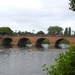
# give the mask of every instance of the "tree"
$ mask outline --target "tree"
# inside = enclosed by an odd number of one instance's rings
[[[65,28],[64,35],[68,35],[68,28]]]
[[[56,63],[55,65],[51,65],[50,68],[47,68],[45,63],[42,67],[44,68],[43,71],[46,70],[47,72],[47,74],[52,75],[75,75],[75,46],[70,46],[69,49],[69,51],[67,51],[64,53],[59,54],[58,58],[55,59]]]
[[[69,27],[69,36],[71,36],[71,27]]]
[[[66,26],[64,33],[64,35],[71,36],[71,27],[67,28]]]
[[[48,29],[48,34],[51,35],[62,35],[63,34],[62,30],[63,32],[63,28],[58,26],[50,26]]]
[[[69,5],[70,3],[70,9],[74,11],[75,11],[75,0],[68,0],[70,1]]]
[[[21,31],[19,31],[18,34],[21,35]]]
[[[39,35],[43,35],[46,34],[42,31],[39,31],[35,34]]]
[[[33,35],[33,33],[27,31],[26,30],[24,34],[27,35]]]
[[[3,35],[8,34],[6,35],[10,35],[14,32],[8,27],[0,27],[0,31],[2,34]]]

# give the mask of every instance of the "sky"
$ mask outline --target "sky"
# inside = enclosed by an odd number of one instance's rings
[[[27,31],[37,33],[35,32],[42,31],[46,33],[48,32],[47,29],[51,26],[59,26],[63,28],[64,30],[67,27],[71,27],[71,29],[75,31],[75,12],[74,12],[71,10],[69,10],[69,0],[0,0],[0,27],[9,27],[14,31],[18,32],[19,31]]]

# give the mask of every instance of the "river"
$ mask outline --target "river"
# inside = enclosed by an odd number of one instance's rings
[[[44,65],[42,64],[47,64],[48,68],[49,66],[50,65],[55,63],[55,60],[54,60],[58,55],[59,53],[64,52],[68,49],[63,49],[65,48],[61,49],[53,49],[49,48],[46,44],[44,48],[1,48],[0,51],[0,75],[46,75],[46,72],[45,71],[41,71],[43,70],[42,66]]]

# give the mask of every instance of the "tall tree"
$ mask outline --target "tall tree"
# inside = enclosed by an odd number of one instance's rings
[[[75,11],[75,0],[68,0],[70,1],[69,5],[70,3],[70,9],[74,11]]]
[[[66,26],[64,33],[64,35],[72,36],[71,35],[71,27],[67,28]]]
[[[64,35],[68,35],[68,28],[66,26],[64,33]]]
[[[69,36],[71,36],[71,27],[69,27]]]
[[[63,32],[63,28],[58,26],[50,26],[48,29],[48,34],[51,35],[62,35],[63,34],[62,30]]]

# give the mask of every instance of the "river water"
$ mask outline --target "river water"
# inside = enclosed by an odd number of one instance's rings
[[[46,72],[45,71],[41,71],[43,70],[42,66],[44,65],[42,64],[47,64],[48,67],[50,67],[48,66],[55,63],[55,60],[54,60],[58,55],[59,53],[64,52],[68,49],[52,49],[47,46],[43,47],[45,48],[1,48],[0,51],[0,75],[46,75]]]

